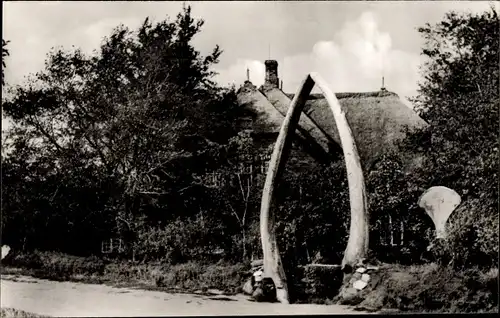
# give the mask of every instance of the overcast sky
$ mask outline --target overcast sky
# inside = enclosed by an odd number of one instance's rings
[[[490,2],[472,1],[366,2],[362,1],[300,2],[194,2],[186,2],[191,5],[194,16],[205,19],[205,24],[201,33],[195,38],[194,45],[203,53],[209,53],[217,43],[225,50],[216,69],[220,74],[216,79],[222,84],[233,83],[239,86],[246,78],[246,67],[250,68],[251,81],[257,85],[262,84],[264,76],[263,60],[270,58],[279,61],[279,76],[284,82],[284,90],[293,93],[308,72],[317,71],[329,82],[335,92],[350,91],[371,91],[380,89],[382,73],[384,74],[386,87],[403,97],[415,94],[419,75],[421,39],[416,28],[427,23],[436,23],[450,10],[478,12],[488,10]],[[45,57],[51,47],[60,46],[69,48],[73,45],[89,53],[98,48],[102,38],[110,33],[120,22],[135,30],[147,16],[158,22],[168,16],[174,18],[182,8],[182,2],[95,2],[47,1],[41,2],[3,1],[3,39],[10,40],[5,79],[8,84],[22,83],[24,77],[43,68]]]

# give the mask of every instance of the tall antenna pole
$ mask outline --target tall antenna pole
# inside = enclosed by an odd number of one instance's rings
[[[247,81],[250,81],[249,76],[249,69],[247,66]]]
[[[385,73],[384,75],[385,67],[384,60],[384,56],[383,53],[381,58],[382,60],[382,85],[381,90],[385,90],[385,86],[383,85],[385,85],[384,81],[385,79],[384,77]]]

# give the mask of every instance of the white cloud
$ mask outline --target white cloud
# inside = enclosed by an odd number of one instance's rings
[[[135,17],[131,18],[109,18],[103,19],[95,23],[81,27],[75,30],[73,36],[79,37],[79,43],[78,47],[88,54],[90,54],[94,50],[99,49],[103,41],[104,37],[109,37],[115,28],[122,24],[127,27],[133,32],[139,27],[144,20],[142,17]]]
[[[420,60],[419,54],[402,51],[393,48],[390,34],[379,30],[376,15],[371,12],[364,12],[356,20],[345,23],[338,32],[332,32],[331,39],[317,42],[311,49],[309,53],[285,57],[283,60],[279,60],[279,76],[284,82],[284,90],[288,92],[295,92],[306,74],[314,71],[323,76],[335,92],[375,91],[381,88],[381,76],[385,76],[385,85],[388,89],[397,93],[402,97],[415,94],[419,77],[418,68]],[[247,64],[254,65],[255,70],[251,68],[252,75],[251,79],[254,84],[258,85],[262,84],[264,77],[263,61],[239,60],[227,69],[220,70],[219,82],[224,85],[230,78],[237,86],[243,83]]]

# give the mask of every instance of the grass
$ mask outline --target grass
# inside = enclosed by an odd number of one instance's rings
[[[450,268],[433,264],[406,266],[387,264],[382,266],[376,278],[359,295],[356,299],[347,300],[338,298],[338,303],[343,304],[357,305],[358,309],[370,310],[393,309],[408,312],[429,312],[463,313],[467,312],[492,313],[498,312],[498,268],[493,268],[485,272],[478,269],[471,269],[463,271],[456,271]]]
[[[192,262],[174,265],[168,265],[160,263],[139,264],[126,261],[115,261],[102,259],[95,257],[78,257],[60,253],[36,251],[32,253],[16,253],[3,260],[2,274],[14,274],[29,275],[34,277],[59,281],[69,281],[109,285],[123,287],[139,287],[150,290],[159,290],[173,292],[206,292],[211,289],[219,290],[228,295],[239,293],[244,281],[248,276],[250,266],[239,264],[235,265],[221,262],[214,264],[203,264]]]
[[[1,308],[0,311],[0,317],[19,318],[31,318],[50,317],[27,312],[24,311],[11,308]]]
[[[377,274],[373,274],[368,286],[354,299],[343,299],[341,294],[332,298],[332,286],[339,287],[343,282],[330,286],[324,282],[337,281],[335,271],[312,267],[307,270],[302,268],[296,280],[305,279],[310,282],[302,286],[294,286],[295,289],[304,289],[305,294],[295,298],[304,298],[305,302],[313,303],[354,305],[361,310],[389,312],[396,310],[400,312],[446,312],[450,313],[469,312],[480,312],[491,313],[498,312],[498,268],[493,268],[487,271],[476,269],[457,271],[450,268],[433,264],[406,266],[391,264],[382,264]],[[240,293],[244,282],[249,276],[250,264],[230,264],[221,262],[214,264],[202,264],[194,262],[172,265],[158,263],[140,264],[124,261],[105,260],[95,257],[78,257],[60,253],[36,251],[32,253],[15,253],[2,260],[1,274],[28,275],[52,280],[104,284],[122,287],[134,287],[171,292],[200,293],[207,295],[214,295],[216,290],[228,295]],[[2,309],[2,317],[40,317],[21,313],[11,314],[10,309]],[[312,298],[311,291],[315,294]]]

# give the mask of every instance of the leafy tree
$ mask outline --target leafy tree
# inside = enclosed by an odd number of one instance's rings
[[[431,124],[429,145],[432,149],[432,163],[437,168],[444,169],[443,173],[463,195],[480,196],[483,192],[494,198],[491,185],[497,178],[498,140],[499,125],[498,120],[498,97],[499,75],[498,67],[499,21],[496,11],[492,11],[477,15],[449,13],[442,22],[432,27],[428,25],[419,29],[427,43],[422,53],[429,58],[424,67],[425,80],[419,84],[419,96],[414,100],[421,116]]]
[[[404,174],[399,163],[393,158],[385,158],[375,173],[377,177],[372,180],[372,213],[393,214],[396,210],[402,219],[419,216],[422,225],[428,221],[422,210],[415,204],[423,191],[432,186],[442,185],[452,188],[461,195],[463,203],[450,218],[450,236],[447,243],[456,265],[486,265],[497,262],[498,243],[498,187],[494,186],[498,181],[498,138],[499,124],[498,120],[499,54],[499,18],[494,8],[480,14],[448,12],[441,22],[434,25],[427,24],[418,30],[426,41],[421,54],[427,59],[421,68],[424,79],[419,84],[419,95],[412,99],[418,112],[429,124],[429,128],[411,134],[401,145],[400,151],[422,156],[422,162],[409,174]],[[422,239],[426,227],[418,226],[418,221],[413,228],[413,238],[420,231]],[[401,193],[395,195],[391,189],[381,189],[385,183]]]
[[[458,263],[465,264],[470,262],[485,265],[498,262],[498,243],[498,186],[498,164],[499,160],[498,141],[499,123],[498,118],[499,88],[499,51],[500,21],[497,13],[492,6],[490,11],[479,14],[463,14],[449,13],[442,22],[432,27],[427,25],[419,30],[426,40],[426,46],[422,53],[430,59],[425,66],[426,80],[420,84],[420,94],[416,101],[420,113],[431,125],[427,167],[428,171],[432,171],[432,185],[439,183],[451,187],[461,195],[463,201],[476,202],[473,206],[466,202],[452,217],[451,224],[456,223],[448,242],[453,249],[457,250],[469,249],[471,257],[467,259],[457,253],[455,259]],[[468,231],[473,237],[474,245],[470,246],[464,239],[463,234]]]
[[[135,33],[120,25],[104,41],[99,50],[88,57],[78,49],[71,51],[56,49],[49,53],[44,70],[38,73],[25,85],[12,88],[13,98],[4,103],[3,110],[15,123],[7,138],[13,149],[20,149],[10,156],[12,170],[27,164],[35,170],[48,171],[52,180],[40,175],[47,193],[45,199],[48,205],[41,212],[49,222],[73,223],[83,234],[94,226],[88,216],[95,214],[111,236],[114,231],[132,243],[138,235],[136,225],[145,214],[150,222],[162,222],[180,215],[200,212],[200,203],[192,199],[195,189],[193,175],[208,168],[197,163],[201,160],[217,165],[217,156],[208,156],[219,151],[218,142],[226,142],[235,133],[234,117],[237,111],[234,89],[221,89],[212,80],[211,66],[218,62],[221,51],[217,45],[209,56],[203,57],[191,44],[192,39],[201,29],[204,21],[195,21],[191,16],[191,9],[187,6],[172,23],[167,19],[153,25],[148,18]],[[5,177],[4,184],[5,198],[15,197],[16,178]],[[78,197],[85,189],[96,192],[95,206],[89,206],[89,198]],[[16,204],[12,201],[5,204],[13,209]],[[60,205],[54,205],[58,197]]]
[[[249,233],[252,224],[259,224],[259,215],[261,195],[267,170],[267,162],[272,150],[272,145],[267,147],[259,145],[250,132],[245,130],[239,132],[236,136],[232,137],[227,145],[226,156],[223,164],[215,173],[220,179],[219,186],[214,188],[211,192],[220,204],[219,209],[225,213],[221,216],[224,220],[224,224],[234,229],[238,229],[238,234],[235,238],[234,250],[241,253],[240,255],[242,259],[247,259],[252,254],[260,253],[260,233],[252,233],[257,237],[250,237]]]

